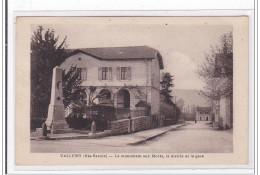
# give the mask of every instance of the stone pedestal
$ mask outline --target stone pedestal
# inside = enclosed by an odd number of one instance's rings
[[[46,120],[47,129],[50,130],[51,130],[52,133],[60,133],[69,132],[69,130],[70,130],[65,118],[65,113],[63,101],[63,97],[62,80],[62,69],[58,67],[55,67],[53,70],[52,88],[51,93],[51,99],[48,111],[48,117]]]
[[[96,133],[96,124],[94,120],[91,125],[91,133]]]

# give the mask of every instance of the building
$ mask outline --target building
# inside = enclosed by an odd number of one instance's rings
[[[212,107],[197,107],[196,110],[196,120],[199,121],[212,121]]]
[[[216,109],[212,110],[214,111],[215,118],[214,122],[221,128],[225,129],[232,128],[233,126],[233,90],[232,83],[231,84],[229,89],[232,89],[231,92],[226,92],[222,93],[219,99],[214,102],[216,105],[212,106]],[[227,82],[231,80],[232,81],[233,81],[233,55],[232,53],[228,53],[225,51],[224,53],[220,53],[216,54],[215,65],[215,77]],[[220,89],[224,89],[222,88],[220,87]]]
[[[131,117],[143,115],[138,112],[138,103],[145,102],[150,105],[150,114],[159,117],[160,105],[160,72],[164,67],[162,57],[157,50],[146,46],[134,46],[132,47],[116,47],[94,48],[75,49],[70,50],[64,62],[59,66],[66,71],[65,72],[69,70],[71,66],[77,66],[78,71],[81,73],[81,78],[83,81],[81,87],[88,88],[91,86],[97,87],[96,92],[99,94],[104,94],[95,103],[112,104],[117,110],[117,119],[121,119],[129,117],[129,114]],[[85,100],[88,100],[87,96]]]

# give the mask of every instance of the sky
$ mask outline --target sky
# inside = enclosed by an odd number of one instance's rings
[[[74,24],[67,23],[51,25],[41,25],[45,28],[50,28],[55,30],[55,34],[60,36],[61,39],[67,36],[67,40],[68,48],[84,48],[107,47],[138,46],[146,45],[158,50],[162,56],[164,64],[164,72],[170,72],[174,77],[174,88],[179,89],[202,89],[204,85],[203,81],[197,76],[196,72],[197,66],[205,60],[204,53],[210,50],[210,45],[215,45],[219,43],[220,36],[228,32],[232,31],[232,26],[228,25],[196,25],[192,24],[178,25],[166,22],[160,23],[161,24],[149,22],[148,24],[144,23],[125,22],[121,24],[114,23],[110,24],[104,22],[97,25],[89,23],[81,24]],[[31,29],[35,30],[38,26],[36,25]]]

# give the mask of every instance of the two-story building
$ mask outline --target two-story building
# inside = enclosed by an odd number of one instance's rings
[[[196,110],[196,120],[199,121],[212,121],[212,107],[197,107]]]
[[[130,115],[134,116],[134,112],[139,108],[136,105],[141,102],[145,102],[150,105],[151,115],[159,115],[160,107],[160,72],[164,67],[162,57],[157,50],[146,46],[133,46],[131,47],[116,47],[94,48],[73,49],[69,51],[69,53],[65,60],[60,66],[65,72],[69,70],[71,66],[76,66],[81,73],[82,83],[82,87],[88,88],[91,86],[97,87],[97,93],[106,95],[99,98],[98,103],[110,103],[117,109],[128,110]],[[124,115],[119,115],[117,119],[126,118]]]

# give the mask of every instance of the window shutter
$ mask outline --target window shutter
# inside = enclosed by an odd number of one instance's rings
[[[109,80],[112,80],[112,67],[109,67]]]
[[[76,69],[77,73],[78,75],[79,73],[79,75],[78,79],[81,80],[82,80],[82,68],[78,68]]]
[[[82,71],[82,78],[83,80],[87,80],[87,68],[83,68]]]
[[[100,66],[98,69],[98,80],[101,80],[102,78],[102,68]]]
[[[117,80],[120,80],[120,67],[117,67]]]
[[[128,67],[127,70],[127,79],[130,80],[131,80],[131,67]]]

